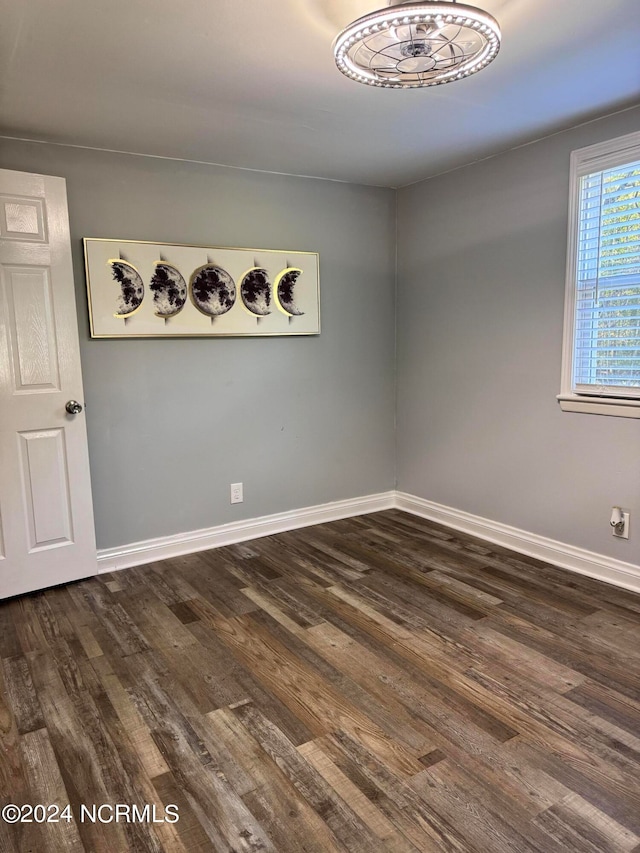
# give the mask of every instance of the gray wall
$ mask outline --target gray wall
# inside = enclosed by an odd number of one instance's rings
[[[390,489],[394,487],[394,345],[395,193],[388,190],[49,145],[1,140],[0,153],[4,168],[64,176],[67,180],[98,547],[107,547]],[[232,339],[90,340],[81,246],[82,236],[313,251],[320,253],[322,334],[317,337]],[[244,482],[245,503],[229,506],[229,482]]]
[[[389,190],[40,144],[1,140],[3,167],[65,176],[69,199],[98,545],[106,547],[394,488],[394,331],[395,193]],[[397,400],[397,485],[401,491],[631,562],[639,561],[635,526],[640,524],[640,421],[561,412],[555,397],[559,390],[565,269],[569,153],[573,149],[640,129],[640,108],[582,127],[398,191]],[[319,251],[323,334],[308,338],[90,341],[80,240],[82,235]],[[631,510],[631,540],[613,540],[607,523],[614,503]],[[231,507],[227,485],[237,480],[245,483],[245,503]]]
[[[640,420],[561,412],[556,397],[560,389],[561,354],[566,251],[569,160],[571,150],[640,129],[640,110],[636,108],[401,190],[398,195],[398,302],[397,475],[398,489],[455,508],[631,562],[638,562],[640,527]],[[618,503],[631,511],[631,540],[614,540],[608,525],[611,507]]]

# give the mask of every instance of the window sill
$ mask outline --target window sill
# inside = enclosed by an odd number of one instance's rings
[[[631,418],[640,418],[640,398],[631,400],[582,396],[582,395],[561,394],[556,397],[563,411]]]

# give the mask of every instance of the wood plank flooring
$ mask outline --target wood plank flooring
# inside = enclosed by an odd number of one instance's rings
[[[394,510],[287,533],[95,578],[0,603],[0,804],[71,804],[70,821],[0,824],[1,853],[254,851],[475,853],[640,853],[640,596],[572,574]],[[93,808],[105,804],[101,820],[91,818]],[[116,803],[128,807],[114,819]]]

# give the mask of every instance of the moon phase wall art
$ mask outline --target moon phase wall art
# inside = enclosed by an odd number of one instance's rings
[[[210,247],[90,238],[83,238],[91,331],[93,338],[195,336],[317,335],[320,331],[319,288],[319,259],[316,253]]]

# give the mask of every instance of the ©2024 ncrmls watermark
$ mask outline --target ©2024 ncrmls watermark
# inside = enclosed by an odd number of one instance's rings
[[[0,809],[0,819],[8,824],[27,823],[35,823],[44,824],[76,821],[82,823],[99,823],[103,824],[120,823],[148,823],[152,824],[175,823],[179,821],[179,807],[174,804],[159,806],[155,804],[127,804],[123,803],[79,804],[73,810],[70,804],[63,805],[53,804],[28,804],[18,805],[9,803]]]

